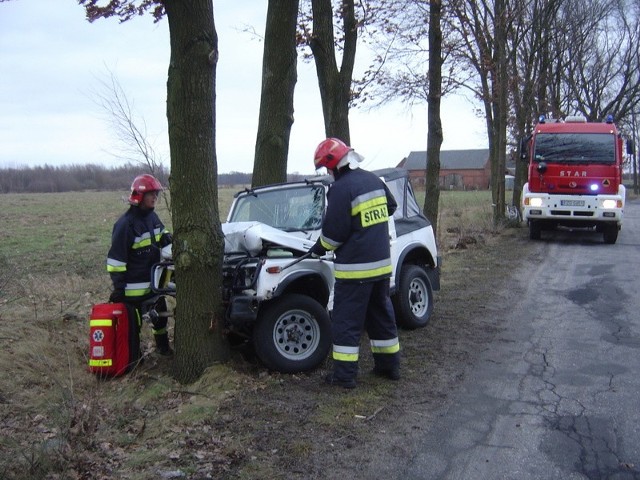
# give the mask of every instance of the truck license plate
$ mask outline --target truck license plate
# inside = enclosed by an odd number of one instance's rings
[[[561,200],[561,205],[564,206],[583,206],[585,205],[585,201],[583,200]]]

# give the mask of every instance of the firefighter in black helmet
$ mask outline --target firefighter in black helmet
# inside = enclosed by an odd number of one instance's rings
[[[109,301],[116,303],[122,302],[134,307],[135,320],[140,327],[141,306],[153,296],[150,283],[151,267],[160,260],[160,250],[171,243],[171,235],[165,227],[156,213],[155,208],[159,195],[163,188],[160,182],[152,175],[144,174],[136,177],[132,182],[129,200],[130,207],[113,225],[111,246],[107,258],[107,268],[114,286]],[[158,352],[165,357],[174,354],[169,344],[166,315],[152,318],[152,329]],[[159,312],[167,311],[163,296],[155,308]]]
[[[385,184],[377,175],[359,168],[362,157],[339,139],[329,138],[319,144],[315,152],[314,161],[316,169],[324,167],[336,178],[328,193],[328,205],[319,240],[309,251],[319,256],[330,250],[335,253],[334,267],[335,281],[332,316],[333,356],[333,372],[326,377],[326,383],[347,388],[355,388],[356,382],[361,332],[366,328],[374,360],[374,374],[393,380],[399,380],[399,343],[395,318],[389,295],[389,284],[393,266],[390,257],[388,219],[398,205]]]

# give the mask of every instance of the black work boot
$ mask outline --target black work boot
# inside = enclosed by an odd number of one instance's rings
[[[352,389],[356,387],[356,380],[352,378],[348,379],[340,379],[335,377],[333,373],[329,373],[325,378],[325,383],[329,385],[338,386],[347,389]]]
[[[386,378],[395,381],[400,380],[400,374],[399,367],[395,367],[387,369],[383,369],[376,366],[373,370],[372,373],[377,376]]]
[[[169,344],[168,333],[163,334],[155,335],[155,339],[156,343],[157,351],[160,355],[165,356],[172,356],[174,353]]]
[[[372,371],[374,375],[395,381],[400,380],[400,361],[398,353],[390,355],[388,354],[384,354],[374,353],[374,367]]]

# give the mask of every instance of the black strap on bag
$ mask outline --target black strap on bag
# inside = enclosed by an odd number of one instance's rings
[[[129,372],[137,366],[142,357],[140,342],[141,319],[139,309],[134,305],[130,303],[126,303],[129,320],[128,327],[129,364],[127,366],[127,372]]]

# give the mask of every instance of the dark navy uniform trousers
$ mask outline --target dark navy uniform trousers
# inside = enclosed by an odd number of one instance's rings
[[[334,375],[337,379],[351,379],[357,377],[359,349],[362,332],[366,330],[370,340],[375,366],[379,370],[388,371],[399,367],[399,344],[395,316],[389,296],[389,277],[380,280],[365,282],[351,282],[336,280],[334,288],[334,299],[332,319]]]

